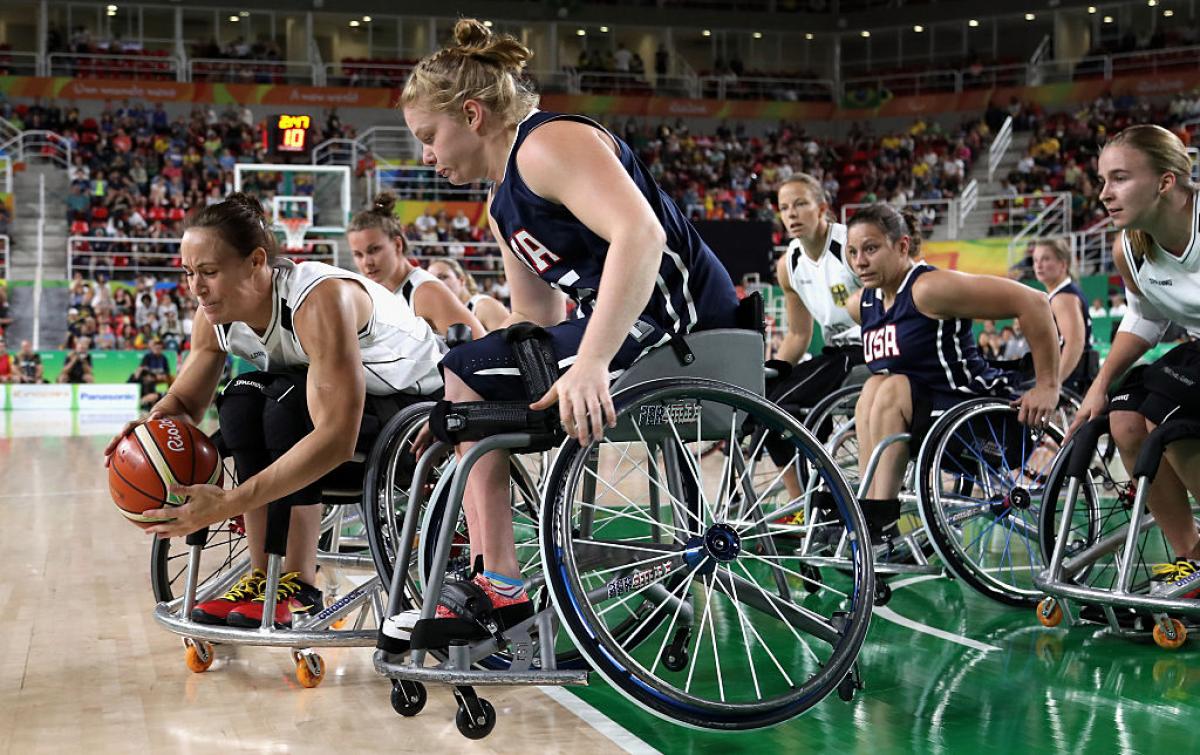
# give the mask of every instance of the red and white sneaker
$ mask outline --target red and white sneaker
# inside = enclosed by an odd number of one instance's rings
[[[292,625],[294,617],[319,612],[324,607],[322,594],[320,590],[300,579],[298,572],[288,572],[281,577],[277,591],[274,624],[278,628],[286,628]],[[227,624],[231,626],[244,627],[261,627],[266,596],[264,579],[260,593],[251,601],[240,605],[228,614]]]
[[[261,594],[265,580],[265,573],[259,569],[254,569],[246,574],[222,596],[195,605],[190,613],[191,620],[198,623],[222,625],[227,624],[227,619],[231,612],[248,605]]]

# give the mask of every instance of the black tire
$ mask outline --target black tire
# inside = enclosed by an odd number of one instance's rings
[[[820,596],[810,596],[800,582],[793,555],[760,556],[740,545],[742,536],[771,541],[766,524],[773,520],[761,497],[745,490],[751,476],[745,457],[713,456],[710,463],[722,467],[706,484],[697,460],[706,444],[736,431],[747,417],[791,440],[832,498],[846,529],[859,536],[867,531],[863,515],[840,473],[814,437],[795,418],[753,393],[717,381],[664,379],[629,387],[613,396],[619,422],[614,436],[585,448],[569,438],[562,448],[550,478],[541,529],[544,570],[560,619],[581,653],[621,694],[658,717],[703,729],[738,730],[770,726],[802,713],[833,692],[852,669],[867,629],[875,585],[870,553],[853,542],[851,575],[838,577],[838,588],[822,584]],[[599,464],[602,479],[616,479],[624,461],[646,460],[646,489],[663,488],[670,511],[642,503],[640,491],[583,499],[577,492],[591,473],[584,462],[593,449],[612,452]],[[614,633],[609,625],[622,626],[621,613],[610,619],[603,617],[660,584],[657,612],[669,606],[675,615],[633,644]],[[688,671],[661,673],[661,649],[673,635],[683,605],[695,605]],[[759,628],[798,646],[786,659],[791,675],[765,662],[774,656],[765,642],[750,637],[760,637]],[[755,678],[755,691],[744,694],[725,687],[717,700],[724,659],[729,659],[729,673]],[[716,614],[737,624],[723,634],[716,629]],[[698,504],[672,479],[690,479]],[[692,675],[703,655],[704,677],[693,688]],[[684,465],[674,471],[668,455],[675,453]],[[663,486],[658,473],[658,450],[663,450]],[[600,504],[625,499],[624,509]],[[715,429],[711,438],[702,432],[705,422]],[[710,611],[715,593],[722,606]],[[728,644],[722,655],[716,643]],[[616,472],[608,470],[615,456]]]

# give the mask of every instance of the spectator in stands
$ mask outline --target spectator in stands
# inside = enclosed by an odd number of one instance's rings
[[[978,347],[983,358],[991,360],[1000,360],[1003,346],[1000,335],[996,329],[996,324],[994,320],[982,320],[982,330],[978,339]]]
[[[4,334],[11,325],[13,321],[10,312],[10,307],[8,301],[7,287],[0,284],[0,334]]]
[[[1012,326],[1006,326],[1002,332],[1002,337],[1007,336],[1004,340],[1004,348],[1001,358],[1006,361],[1013,360],[1018,360],[1027,354],[1030,350],[1029,344],[1022,332],[1019,322],[1014,320]]]
[[[84,337],[80,337],[75,340],[75,346],[68,354],[58,380],[59,383],[71,383],[76,384],[94,382],[91,356],[89,352],[90,341]]]
[[[1110,298],[1110,302],[1109,315],[1114,318],[1121,317],[1126,313],[1127,307],[1125,297],[1123,293],[1115,293]]]
[[[169,387],[173,380],[169,362],[164,352],[164,343],[158,339],[154,339],[151,343],[149,352],[144,355],[138,367],[130,377],[128,382],[140,384],[141,397],[140,402],[143,407],[152,406],[160,397],[157,391],[157,385],[164,382]]]
[[[1094,297],[1089,308],[1089,316],[1094,318],[1097,317],[1104,317],[1108,315],[1108,310],[1104,307],[1102,299]]]
[[[29,384],[34,383],[45,383],[44,368],[40,355],[33,350],[31,341],[24,339],[21,343],[21,348],[16,357],[17,375],[16,382]]]
[[[19,372],[13,355],[8,352],[6,340],[0,335],[0,384],[5,383],[18,382]]]

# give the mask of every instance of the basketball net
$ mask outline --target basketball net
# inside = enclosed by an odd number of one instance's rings
[[[284,218],[280,220],[284,230],[285,236],[285,249],[288,251],[299,251],[303,250],[305,236],[310,224],[306,217],[297,217],[295,218]]]

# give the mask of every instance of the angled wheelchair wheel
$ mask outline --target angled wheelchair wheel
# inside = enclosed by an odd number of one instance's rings
[[[564,628],[587,661],[625,696],[657,716],[692,727],[726,730],[749,729],[776,724],[803,713],[856,674],[854,665],[869,622],[874,585],[870,553],[857,545],[866,528],[862,515],[839,470],[813,437],[795,418],[758,396],[728,384],[702,379],[663,379],[635,385],[614,395],[618,423],[601,442],[582,447],[572,439],[563,444],[549,480],[539,534],[546,581]],[[793,553],[777,548],[771,524],[801,508],[819,491],[832,499],[837,523],[850,533],[851,553],[847,570],[813,579]],[[757,481],[738,435],[747,422],[776,431],[796,448],[807,469],[808,488],[801,500],[790,502],[763,495],[772,481]],[[705,448],[723,440],[729,453],[704,455]]]
[[[1014,606],[1034,606],[1042,595],[1032,581],[1046,566],[1038,526],[1048,476],[1063,441],[1063,432],[1053,424],[1037,431],[1017,423],[1017,410],[999,399],[973,399],[946,412],[932,427],[918,455],[917,472],[918,505],[931,541],[942,561],[955,575],[987,597]]]

